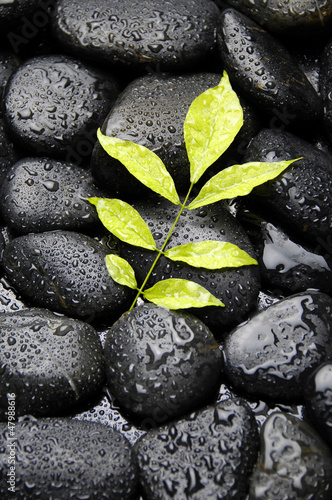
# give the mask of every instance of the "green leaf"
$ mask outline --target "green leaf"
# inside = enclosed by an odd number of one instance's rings
[[[171,248],[165,252],[165,255],[173,261],[181,261],[195,267],[201,267],[207,269],[219,269],[225,267],[239,267],[245,265],[249,265],[258,264],[257,261],[236,245],[226,242],[220,242],[212,240],[202,241],[203,242],[191,243]]]
[[[157,248],[153,237],[147,225],[136,210],[130,205],[122,200],[98,198],[94,197],[87,200],[96,206],[99,218],[103,224],[108,230],[122,241],[140,247],[152,250],[156,250]]]
[[[136,144],[133,142],[103,135],[99,128],[97,135],[101,145],[108,154],[121,162],[126,167],[128,171],[147,187],[177,205],[181,205],[175,186],[173,179],[167,170],[161,159],[154,153],[144,146]]]
[[[203,287],[191,281],[180,279],[168,279],[159,282],[149,289],[145,290],[143,293],[145,298],[159,306],[171,309],[182,309],[194,307],[199,308],[207,306],[224,306],[224,304]]]
[[[210,179],[202,188],[197,197],[185,208],[193,209],[219,201],[223,199],[228,199],[249,194],[253,188],[275,178],[280,174],[292,163],[300,158],[294,160],[275,162],[251,162],[241,165],[234,165],[223,170]]]
[[[198,96],[191,105],[187,114],[184,125],[184,135],[188,157],[190,162],[190,179],[192,183],[196,183],[210,165],[216,161],[226,150],[233,141],[243,123],[243,111],[236,93],[232,90],[227,73],[224,71],[223,76],[218,86],[207,90]]]
[[[124,259],[117,255],[113,254],[108,254],[105,259],[108,272],[115,282],[129,287],[137,290],[137,284],[134,271],[130,264]]]

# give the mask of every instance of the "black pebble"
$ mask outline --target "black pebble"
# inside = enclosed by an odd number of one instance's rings
[[[186,69],[202,62],[211,54],[215,44],[215,34],[219,12],[217,6],[210,0],[170,0],[166,2],[162,0],[97,0],[93,4],[88,0],[81,1],[59,0],[53,22],[54,34],[66,49],[82,57],[92,59],[103,63],[133,68],[139,66],[147,68],[151,66],[169,70]]]
[[[306,408],[317,430],[321,435],[330,445],[332,448],[332,363],[325,363],[315,370],[308,379],[305,390],[305,402]]]
[[[270,500],[293,499],[303,500],[311,498],[316,500],[330,500],[332,491],[332,454],[328,447],[311,426],[287,413],[278,412],[271,415],[265,423],[261,432],[261,447],[258,461],[251,479],[249,500]]]
[[[255,397],[267,398],[277,401],[303,401],[306,381],[310,373],[321,364],[332,359],[331,331],[332,327],[332,299],[327,295],[314,291],[303,293],[295,294],[277,302],[264,310],[254,315],[231,332],[225,340],[223,353],[225,362],[224,366],[225,372],[234,386]]]
[[[105,358],[108,388],[118,403],[120,408],[140,420],[143,428],[151,428],[173,418],[181,416],[209,401],[214,396],[216,397],[221,378],[221,353],[217,343],[210,331],[201,321],[189,314],[169,310],[150,304],[135,308],[121,317],[108,331],[105,344]]]
[[[2,475],[0,481],[0,492],[3,499],[25,500],[38,498],[43,499],[82,499],[132,500],[137,497],[137,462],[131,446],[125,437],[109,427],[100,424],[67,419],[52,419],[26,420],[15,424],[16,452],[15,469],[14,494],[7,489],[12,486],[7,482],[9,469],[8,459],[11,448],[7,447],[13,443],[7,431],[7,424],[0,424],[0,455]]]
[[[233,9],[226,9],[221,15],[221,24],[218,38],[221,56],[226,70],[235,86],[249,98],[252,102],[272,116],[271,121],[276,126],[281,119],[289,125],[294,124],[311,123],[318,119],[322,116],[322,106],[318,95],[300,68],[285,47],[276,39],[245,15]]]
[[[211,498],[221,499],[236,498],[245,498],[249,485],[249,477],[257,457],[258,443],[257,428],[252,412],[246,404],[239,399],[231,399],[213,406],[209,406],[182,419],[152,431],[143,436],[135,445],[138,461],[140,482],[143,490],[144,498],[159,500],[168,498],[200,500]]]
[[[104,361],[102,349],[98,335],[94,328],[86,323],[55,314],[47,310],[39,309],[23,309],[19,311],[0,315],[0,326],[1,364],[3,368],[0,383],[0,395],[1,419],[5,421],[7,410],[7,393],[15,393],[17,398],[15,411],[17,416],[29,414],[37,416],[57,416],[76,407],[80,404],[86,404],[101,388],[104,378]]]
[[[13,239],[7,246],[3,255],[3,265],[10,281],[21,294],[35,306],[48,308],[54,311],[84,319],[90,322],[100,315],[107,315],[110,320],[115,320],[125,311],[130,304],[133,293],[130,289],[114,282],[107,272],[105,261],[105,256],[109,253],[106,247],[90,237],[79,233],[59,230],[36,234],[32,233]]]
[[[0,5],[0,29],[1,33],[7,33],[10,29],[14,29],[16,24],[22,24],[27,15],[28,17],[37,10],[40,0],[4,0]]]
[[[93,185],[93,181],[89,171],[67,162],[62,162],[43,157],[45,158],[26,158],[21,160],[8,169],[1,187],[0,200],[0,211],[4,221],[14,231],[20,234],[26,234],[30,232],[40,232],[58,229],[84,231],[97,225],[98,217],[94,206],[88,202],[87,198],[95,196],[102,197],[103,193]]]
[[[91,153],[96,130],[117,97],[118,88],[114,78],[102,71],[73,58],[61,55],[49,55],[32,58],[26,61],[13,73],[7,86],[4,105],[6,122],[10,133],[17,144],[24,146],[27,150],[37,154],[64,158],[69,161],[73,158],[86,155],[86,143],[88,143]]]

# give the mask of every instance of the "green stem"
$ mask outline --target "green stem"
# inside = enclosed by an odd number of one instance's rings
[[[141,286],[138,290],[138,292],[129,310],[132,310],[136,303],[138,298],[143,292],[144,288],[154,269],[159,259],[163,253],[166,246],[176,226],[183,211],[186,207],[187,202],[194,185],[192,182],[188,191],[184,201],[181,205],[181,207],[173,224],[160,250],[157,248],[158,253],[146,277]]]

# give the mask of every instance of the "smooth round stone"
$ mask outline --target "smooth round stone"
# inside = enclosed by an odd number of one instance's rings
[[[227,4],[235,8],[245,14],[261,26],[269,31],[286,35],[293,37],[305,37],[313,34],[320,35],[325,32],[328,32],[332,22],[332,4],[327,0],[260,0],[252,2],[248,0],[226,0]]]
[[[269,161],[274,162],[302,158],[301,160],[295,162],[277,178],[254,189],[252,194],[248,196],[247,200],[253,199],[262,209],[265,217],[267,212],[286,228],[310,240],[315,246],[320,245],[325,248],[329,248],[329,243],[331,235],[332,219],[332,155],[319,150],[309,143],[287,132],[269,129],[264,129],[251,141],[244,159],[245,162],[256,161]]]
[[[90,197],[103,197],[103,193],[95,187],[90,173],[84,169],[70,163],[57,161],[52,159],[43,157],[44,158],[25,158],[16,163],[7,170],[0,192],[0,212],[5,223],[15,232],[21,234],[26,234],[30,232],[43,232],[58,229],[78,231],[91,229],[98,224],[98,217],[94,206],[86,200]]]
[[[330,143],[332,142],[332,71],[331,67],[332,63],[332,40],[326,46],[323,53],[321,61],[320,70],[319,86],[324,106],[324,121],[325,129],[329,139]]]
[[[151,66],[171,70],[193,67],[211,54],[215,44],[215,34],[219,12],[218,8],[212,0],[169,0],[165,2],[161,0],[96,0],[92,3],[87,0],[79,1],[59,0],[53,22],[53,30],[55,35],[65,48],[82,57],[109,64],[133,68]]]
[[[7,447],[13,444],[8,433],[7,423],[0,424],[0,460],[3,473],[0,480],[0,491],[2,498],[14,498],[18,500],[26,500],[30,498],[51,499],[68,499],[73,498],[82,499],[95,498],[111,500],[132,500],[137,497],[137,489],[138,483],[136,458],[127,439],[118,432],[100,424],[66,419],[49,419],[27,420],[16,423],[14,428],[16,449],[15,474],[13,485],[7,483],[10,466],[7,459],[13,448]],[[13,487],[10,493],[9,487]]]
[[[214,87],[220,82],[221,75],[210,73],[195,73],[184,75],[150,75],[138,78],[128,85],[121,94],[102,125],[101,130],[105,135],[131,141],[146,147],[159,156],[174,179],[178,191],[186,192],[189,186],[190,166],[184,140],[183,128],[186,115],[193,100],[209,88]],[[149,191],[118,161],[109,156],[97,141],[91,159],[91,168],[93,177],[99,185],[107,188],[112,195],[132,196],[145,195]]]
[[[183,415],[209,401],[217,394],[221,379],[221,354],[216,341],[209,329],[199,320],[193,316],[182,312],[173,311],[150,304],[135,308],[121,317],[108,331],[105,344],[105,362],[108,386],[112,395],[118,403],[121,410],[140,420],[140,426],[147,429]]]
[[[3,381],[0,386],[1,420],[6,420],[8,394],[16,394],[16,400],[15,411],[17,416],[29,414],[37,416],[56,416],[88,402],[101,388],[105,376],[103,352],[97,332],[91,326],[86,323],[55,314],[47,310],[30,308],[0,315],[0,352],[1,364],[4,368]]]
[[[80,156],[82,147],[90,136],[94,138],[96,130],[117,97],[118,89],[114,79],[108,74],[102,71],[73,58],[61,55],[46,55],[32,58],[24,62],[12,76],[8,84],[4,104],[4,114],[9,131],[15,141],[30,151],[36,154],[69,159],[76,153]]]
[[[16,292],[13,288],[11,284],[3,276],[0,280],[0,314],[11,312],[16,312],[22,309],[26,309],[27,307],[22,299]],[[1,244],[0,249],[1,253],[4,249]]]
[[[224,369],[232,385],[248,394],[277,401],[298,401],[303,400],[306,381],[311,372],[322,363],[332,360],[331,330],[332,326],[332,299],[328,295],[314,291],[308,291],[290,296],[257,313],[233,330],[226,338],[223,351],[224,359]]]
[[[0,186],[2,185],[4,177],[9,169],[19,158],[19,152],[16,150],[14,145],[6,130],[4,122],[0,117]]]
[[[240,399],[231,399],[212,406],[212,405],[150,432],[137,441],[135,448],[138,458],[140,481],[144,497],[153,499],[170,498],[199,500],[210,498],[222,499],[235,498],[245,498],[248,491],[250,474],[257,458],[258,440],[256,424],[252,413],[248,406]]]
[[[97,317],[105,314],[110,321],[117,319],[130,305],[134,292],[128,288],[118,284],[109,276],[105,263],[105,257],[110,252],[108,248],[90,237],[79,233],[59,230],[40,233],[33,233],[15,238],[7,245],[3,254],[3,267],[9,280],[29,303],[38,307],[44,307],[63,314],[80,318],[90,322]]]
[[[225,307],[212,306],[200,308],[194,308],[189,310],[205,323],[217,338],[222,338],[227,331],[247,318],[250,311],[255,307],[260,285],[260,274],[258,266],[252,265],[237,267],[230,267],[214,270],[193,267],[180,261],[175,262],[162,255],[147,283],[148,288],[152,286],[159,281],[172,278],[190,280],[195,282],[205,288],[224,303]],[[180,245],[207,240],[223,241],[232,243],[248,253],[251,257],[255,258],[255,253],[247,235],[238,221],[232,216],[222,202],[194,210],[184,210],[176,227],[164,250]],[[161,248],[178,214],[178,208],[165,200],[151,200],[147,199],[133,204],[147,224],[159,248]],[[142,283],[156,257],[156,253],[120,242],[120,250],[121,256],[130,262],[135,271],[138,283]]]
[[[21,24],[22,20],[31,14],[38,9],[39,4],[40,0],[2,0],[0,7],[0,29],[2,33],[6,32],[10,29],[14,29],[15,25]]]
[[[332,447],[332,363],[325,363],[317,368],[314,373],[311,374],[307,382],[305,392],[305,405],[313,423],[324,440],[325,439]]]
[[[226,9],[221,15],[221,23],[218,36],[220,53],[232,83],[257,106],[271,115],[276,126],[280,120],[287,125],[294,125],[303,126],[303,123],[311,123],[321,118],[323,111],[319,96],[295,60],[281,43],[249,18],[234,9]]]
[[[0,89],[2,86],[2,91],[4,91],[7,82],[12,73],[16,70],[20,63],[18,58],[11,52],[7,50],[1,50],[0,53]],[[0,112],[1,114],[1,109]]]
[[[264,424],[261,434],[261,447],[259,460],[251,477],[249,500],[269,500],[292,499],[306,500],[310,498],[320,500],[327,500],[331,499],[332,483],[332,454],[328,447],[311,426],[288,414],[279,412],[271,415]]]

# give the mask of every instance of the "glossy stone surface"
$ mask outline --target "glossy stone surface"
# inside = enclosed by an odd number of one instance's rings
[[[137,498],[137,463],[129,442],[120,433],[100,424],[88,422],[81,422],[69,419],[55,419],[35,419],[23,421],[15,424],[15,434],[17,446],[15,470],[14,495],[17,500],[24,500],[38,498],[44,500],[52,498],[70,499],[81,499],[85,498],[115,500],[121,499],[126,500]],[[0,427],[0,460],[3,473],[0,480],[0,492],[3,498],[9,498],[7,475],[9,471],[8,456],[8,445],[12,444],[6,423],[2,423]]]
[[[331,330],[332,326],[332,298],[320,292],[309,291],[285,298],[251,317],[232,331],[226,338],[223,351],[225,364],[224,368],[232,385],[248,394],[285,402],[303,400],[306,381],[312,370],[324,362],[332,360]]]
[[[105,362],[108,388],[122,410],[139,419],[141,427],[148,429],[172,419],[183,415],[209,401],[216,396],[221,380],[221,363],[222,357],[217,342],[207,327],[194,316],[181,312],[171,311],[149,303],[135,308],[121,317],[108,331],[105,344]]]
[[[58,40],[69,50],[78,55],[104,63],[134,68],[138,66],[158,65],[164,70],[184,69],[204,60],[211,52],[215,43],[215,34],[219,10],[212,0],[170,0],[166,2],[162,0],[97,0],[92,4],[88,0],[80,1],[60,0],[58,4],[53,23],[54,32]]]
[[[30,151],[35,153],[65,158],[69,157],[73,151],[80,151],[80,146],[89,135],[94,135],[99,124],[104,117],[116,98],[118,93],[117,85],[112,77],[101,70],[86,64],[77,59],[61,55],[48,55],[31,58],[21,64],[11,78],[6,91],[4,107],[4,115],[9,132],[15,141]]]
[[[90,173],[84,169],[70,163],[57,161],[50,158],[33,158],[29,157],[19,161],[8,169],[1,187],[0,200],[0,212],[4,221],[14,232],[22,234],[42,232],[57,229],[83,231],[98,225],[98,218],[95,208],[86,199],[92,196],[103,196],[103,192],[95,187]]]
[[[108,248],[90,237],[79,233],[59,230],[42,233],[33,233],[15,238],[7,245],[3,255],[3,265],[9,280],[24,297],[28,301],[35,306],[48,308],[53,311],[91,321],[99,316],[107,314],[110,320],[115,320],[129,307],[133,293],[130,289],[114,282],[108,273],[105,264],[105,257],[109,253]]]
[[[8,393],[14,393],[18,396],[15,408],[17,417],[28,414],[38,416],[49,416],[62,414],[89,400],[96,392],[100,391],[104,378],[104,362],[102,348],[97,334],[93,327],[83,322],[60,316],[43,309],[35,309],[31,308],[0,315],[0,343],[2,371],[0,385],[0,394],[1,420],[6,420],[6,402]]]
[[[296,62],[282,44],[245,15],[233,9],[226,9],[221,15],[221,25],[218,37],[220,52],[223,62],[233,84],[261,109],[270,114],[275,122],[284,117],[292,124],[296,123],[301,126],[303,121],[308,123],[319,119],[322,114],[322,105],[316,92]]]
[[[211,406],[206,407],[168,425],[152,431],[141,438],[135,445],[139,467],[139,476],[145,498],[154,499],[170,498],[190,498],[197,500],[204,498],[245,498],[249,483],[249,476],[256,460],[258,444],[256,424],[251,411],[247,405],[239,399],[233,399]]]
[[[261,449],[257,465],[251,479],[249,500],[280,500],[281,498],[306,500],[312,498],[319,500],[330,500],[332,490],[332,456],[331,452],[325,443],[309,425],[286,413],[277,413],[270,416],[264,425],[261,435]]]

